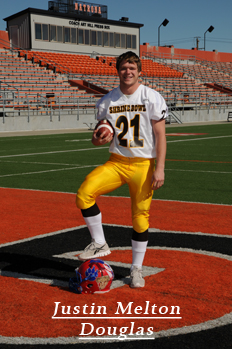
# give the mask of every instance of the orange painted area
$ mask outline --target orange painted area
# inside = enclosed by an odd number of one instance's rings
[[[166,250],[147,250],[144,264],[165,269],[157,274],[145,277],[146,285],[144,289],[132,289],[127,285],[112,290],[108,293],[101,295],[76,295],[64,289],[34,282],[7,277],[0,276],[0,287],[1,299],[4,305],[1,311],[0,323],[2,336],[22,337],[75,337],[80,335],[82,327],[81,323],[90,323],[96,328],[101,326],[106,328],[114,326],[118,329],[123,326],[130,326],[134,321],[134,334],[140,326],[145,328],[152,327],[154,332],[192,325],[219,318],[231,311],[231,295],[230,278],[232,271],[231,262],[223,259],[186,252]],[[130,261],[132,251],[113,251],[107,259],[126,263]],[[51,319],[55,312],[55,302],[60,302],[59,310],[56,315],[60,317],[71,316],[80,316],[84,319]],[[93,304],[97,306],[105,306],[106,314],[96,315],[96,311],[90,316],[90,311]],[[180,316],[182,319],[136,319],[144,316]],[[118,300],[125,309],[129,302],[133,302],[130,314],[118,311]],[[171,306],[179,306],[179,314],[170,315]],[[86,317],[93,316],[117,317],[115,319],[90,319]],[[116,319],[121,316],[135,316],[135,319]],[[146,301],[149,302],[148,314],[144,314]],[[79,313],[73,314],[74,306],[78,306]],[[87,303],[86,314],[83,314],[83,307]],[[169,311],[165,314],[161,314],[159,309],[163,306],[168,308],[161,308],[162,312]],[[152,314],[152,305],[156,305],[154,309]],[[67,314],[67,306],[71,307]],[[94,331],[91,335],[97,335]]]
[[[77,295],[69,292],[67,288],[57,287],[35,282],[8,277],[0,276],[0,291],[2,304],[0,322],[2,336],[13,337],[43,338],[52,337],[80,337],[83,323],[88,323],[86,331],[95,328],[89,335],[96,336],[96,329],[100,327],[106,329],[115,327],[118,335],[121,327],[127,327],[129,333],[132,321],[134,325],[133,334],[143,327],[145,333],[150,326],[153,332],[189,326],[220,318],[231,311],[231,281],[232,267],[231,262],[226,259],[207,255],[176,250],[148,248],[144,260],[144,265],[164,269],[156,274],[145,277],[146,287],[138,290],[132,289],[127,285],[114,289],[103,295]],[[0,188],[0,193],[2,200],[1,218],[0,243],[5,243],[73,227],[84,224],[84,220],[75,205],[75,194]],[[151,208],[150,226],[163,230],[187,231],[230,235],[232,206],[213,205],[153,200]],[[111,224],[131,225],[130,198],[101,197],[97,202],[103,214],[103,222]],[[131,264],[132,250],[128,250],[115,250],[105,259],[113,261]],[[91,305],[105,307],[106,311],[102,316],[115,317],[114,319],[89,319]],[[179,307],[180,313],[173,313],[181,319],[137,319],[144,316],[170,316],[171,306]],[[56,316],[79,316],[83,319],[52,319],[55,309],[55,302],[60,302]],[[132,313],[116,313],[118,308],[118,301],[125,307],[132,301]],[[135,319],[118,319],[117,316],[134,316]],[[146,302],[150,304],[148,314],[144,314]],[[84,305],[88,305],[87,312],[83,313]],[[163,311],[169,313],[160,313],[159,308]],[[155,309],[152,314],[152,305]]]
[[[73,227],[83,224],[84,221],[80,222],[82,218],[80,213],[75,206],[75,195],[51,192],[35,191],[31,190],[9,189],[0,188],[1,201],[3,205],[1,209],[1,224],[0,243],[5,243],[39,235]]]
[[[150,213],[150,227],[162,230],[190,232],[199,232],[211,234],[232,235],[232,231],[231,227],[232,221],[232,206],[217,205],[194,203],[179,202],[171,201],[153,200],[152,203]],[[102,209],[104,222],[110,224],[110,223],[114,224],[131,225],[130,198],[115,198],[105,197],[99,199],[99,205]]]
[[[2,205],[1,209],[0,238],[0,243],[6,243],[69,228],[85,224],[80,212],[75,206],[75,194],[15,189],[0,188],[0,192]],[[216,205],[212,205],[193,203],[153,200],[150,213],[150,227],[162,230],[194,232],[199,232],[213,234],[231,235],[232,217],[232,206]],[[130,199],[117,197],[99,197],[98,203],[103,215],[103,223],[123,225],[131,225]]]

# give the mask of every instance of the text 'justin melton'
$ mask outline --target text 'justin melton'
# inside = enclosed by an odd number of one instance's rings
[[[143,305],[137,305],[132,302],[125,304],[121,302],[116,302],[114,315],[136,315],[134,316],[143,315],[157,315],[161,316],[166,315],[170,315],[174,316],[176,315],[180,315],[180,307],[176,305],[169,306],[161,305],[159,306],[155,304],[150,304],[150,301],[145,301]],[[70,305],[62,305],[61,302],[55,302],[55,308],[54,313],[52,317],[63,317],[79,315],[79,316],[86,315],[108,315],[107,311],[107,307],[104,305],[96,305],[93,302],[91,305],[85,304],[81,306],[79,305],[72,306]],[[112,305],[110,313],[112,314]]]

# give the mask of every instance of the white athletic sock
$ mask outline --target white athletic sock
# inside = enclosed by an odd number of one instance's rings
[[[139,241],[131,240],[132,244],[132,262],[131,271],[133,268],[133,266],[136,266],[140,268],[142,267],[143,262],[146,251],[148,241]]]
[[[83,217],[90,232],[91,238],[97,243],[102,245],[106,243],[102,224],[102,215],[100,212],[98,215],[89,217]]]

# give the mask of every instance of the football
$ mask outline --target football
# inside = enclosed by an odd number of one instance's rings
[[[115,135],[114,134],[114,130],[111,124],[107,119],[102,119],[104,120],[100,120],[96,126],[97,131],[98,129],[97,136],[98,137],[105,131],[106,131],[105,136],[103,137],[105,137],[109,134]]]

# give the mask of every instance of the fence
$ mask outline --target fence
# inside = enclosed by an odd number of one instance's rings
[[[8,117],[27,116],[28,123],[30,120],[30,116],[35,116],[49,115],[51,122],[53,115],[57,115],[60,122],[61,114],[70,114],[68,113],[76,114],[77,119],[78,121],[80,113],[85,114],[91,113],[95,115],[96,111],[95,107],[97,100],[93,97],[84,97],[78,98],[70,97],[72,98],[52,97],[50,96],[46,98],[38,94],[36,95],[29,95],[22,101],[19,106],[18,101],[13,92],[11,97],[9,92],[5,92],[5,90],[2,94],[0,90],[0,114],[2,117],[2,122],[5,123],[5,118]]]

